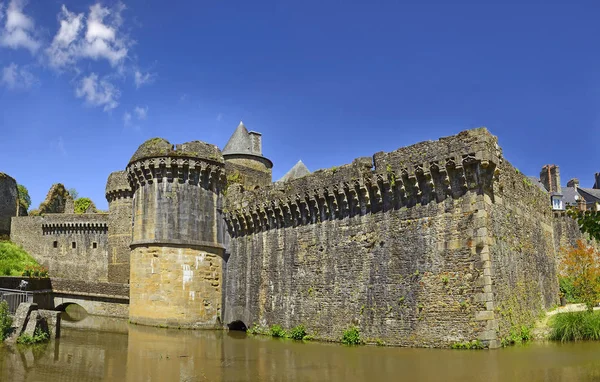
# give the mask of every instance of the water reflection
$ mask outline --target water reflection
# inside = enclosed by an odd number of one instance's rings
[[[600,343],[565,344],[539,343],[530,346],[492,351],[464,351],[363,347],[346,347],[332,344],[310,343],[304,344],[291,341],[246,336],[245,332],[193,331],[151,328],[129,325],[121,319],[120,326],[109,320],[100,326],[106,331],[65,328],[60,340],[34,348],[18,348],[0,347],[0,381],[262,381],[462,381],[591,381],[600,379]],[[101,323],[101,318],[86,322],[87,318],[81,321],[87,326]]]

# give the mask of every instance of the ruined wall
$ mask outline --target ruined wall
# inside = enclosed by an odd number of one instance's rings
[[[130,321],[148,325],[163,325],[194,328],[220,328],[222,303],[221,283],[224,231],[224,225],[221,215],[222,191],[225,184],[225,173],[223,169],[223,159],[217,147],[200,142],[193,142],[179,145],[175,148],[167,141],[154,139],[146,142],[136,152],[127,168],[127,172],[134,191],[133,202],[133,233],[130,258]]]
[[[505,160],[498,168],[498,179],[494,184],[493,196],[486,203],[487,220],[485,229],[488,235],[486,242],[482,243],[482,250],[490,253],[484,258],[485,280],[485,292],[483,296],[491,312],[487,318],[488,330],[487,335],[492,336],[495,330],[499,342],[508,337],[512,331],[520,334],[521,326],[530,326],[537,320],[544,309],[549,309],[558,302],[558,290],[556,256],[553,227],[553,214],[547,195]]]
[[[389,153],[378,153],[373,158],[360,158],[350,165],[314,173],[305,177],[253,192],[228,189],[226,218],[232,238],[229,247],[231,254],[227,263],[225,323],[240,320],[247,324],[271,325],[280,324],[288,328],[303,323],[316,338],[338,340],[349,325],[358,325],[364,337],[371,341],[380,339],[390,344],[413,346],[448,346],[456,342],[481,339],[493,346],[498,346],[488,332],[489,304],[483,299],[485,266],[477,237],[487,240],[486,200],[490,200],[495,168],[502,158],[495,138],[484,129],[477,129],[433,142],[425,142]]]
[[[5,235],[9,235],[11,230],[11,217],[17,216],[18,200],[17,184],[15,180],[6,174],[0,172],[0,236]]]
[[[11,240],[22,247],[41,264],[48,268],[50,276],[75,280],[94,281],[107,281],[108,269],[108,214],[47,214],[43,216],[16,217],[12,218]]]

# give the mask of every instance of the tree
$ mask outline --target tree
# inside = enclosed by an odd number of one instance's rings
[[[598,241],[600,241],[600,211],[579,211],[571,208],[568,212],[569,215],[576,220],[582,233],[586,233]]]
[[[26,210],[30,207],[31,203],[31,199],[28,190],[25,186],[19,184],[17,187],[18,191],[18,196],[19,202],[25,209]]]
[[[74,212],[80,214],[82,214],[86,212],[90,206],[93,206],[93,209],[95,209],[95,206],[91,199],[84,197],[80,198],[79,198],[74,201]]]
[[[593,247],[589,246],[582,240],[578,240],[577,245],[568,250],[565,254],[561,264],[561,273],[572,281],[575,296],[582,302],[586,304],[588,311],[592,311],[595,306],[597,306],[600,299],[600,256]]]
[[[69,191],[68,192],[73,199],[74,200],[78,199],[79,195],[77,190],[75,188],[71,188],[67,190]]]

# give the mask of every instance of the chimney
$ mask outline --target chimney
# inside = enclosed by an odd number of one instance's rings
[[[586,211],[586,202],[584,198],[580,197],[579,198],[577,201],[577,206],[580,211]]]
[[[568,187],[574,188],[578,188],[580,183],[579,182],[578,178],[572,178],[572,179],[568,181],[567,186]]]
[[[251,131],[248,133],[250,137],[251,145],[250,149],[252,154],[258,155],[262,155],[262,138],[261,133],[253,131]]]
[[[559,167],[555,165],[545,165],[542,169],[540,173],[540,180],[548,192],[552,193],[556,193],[561,194],[560,176]]]
[[[596,189],[600,189],[600,173],[595,173],[595,182],[593,188]]]

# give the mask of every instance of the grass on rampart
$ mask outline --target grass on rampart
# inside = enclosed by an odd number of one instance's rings
[[[0,276],[21,276],[27,267],[36,267],[40,265],[28,254],[24,249],[9,241],[0,241]]]
[[[549,320],[549,325],[551,329],[550,339],[563,342],[571,341],[594,340],[600,340],[600,312],[579,311],[581,312],[570,312],[557,314]]]

